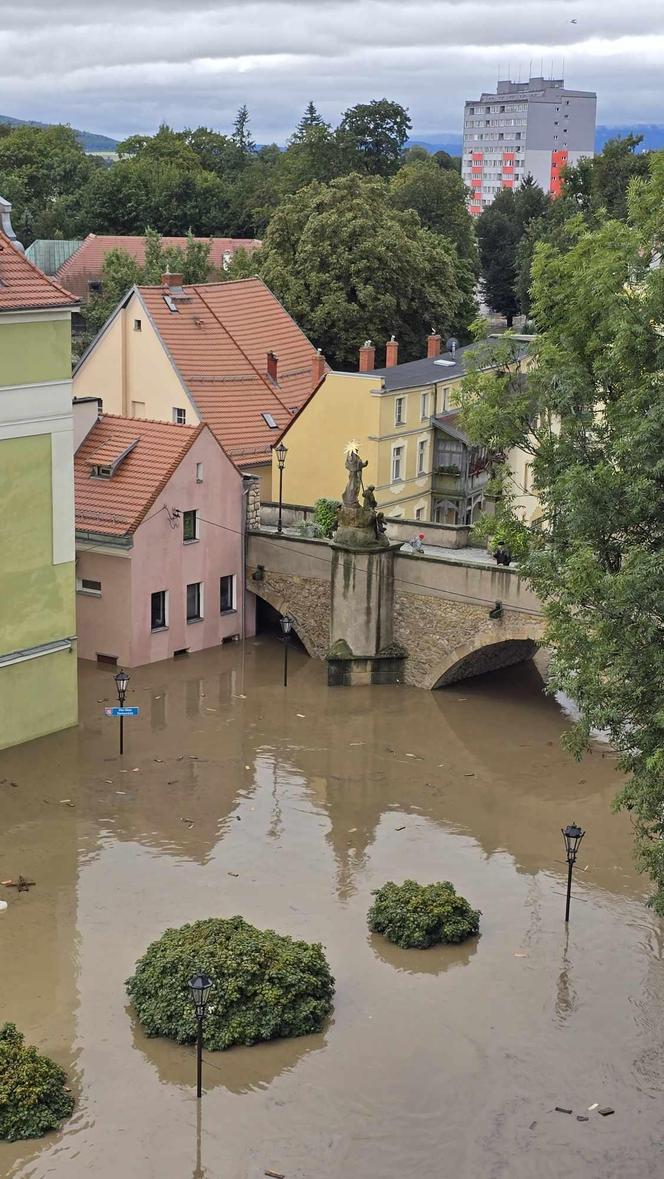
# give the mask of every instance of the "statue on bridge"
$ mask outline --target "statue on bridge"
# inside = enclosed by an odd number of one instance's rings
[[[348,472],[348,482],[342,496],[342,502],[337,512],[337,524],[333,543],[338,546],[356,549],[369,549],[384,548],[389,545],[383,513],[378,511],[374,485],[370,485],[363,493],[363,502],[361,506],[359,497],[362,489],[362,472],[368,465],[368,460],[363,461],[360,457],[358,443],[354,441],[349,443],[346,449],[345,467]]]

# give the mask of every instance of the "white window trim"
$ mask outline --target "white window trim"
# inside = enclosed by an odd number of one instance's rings
[[[83,586],[83,580],[96,580],[98,579],[84,578],[77,577],[76,582],[76,592],[81,595],[94,597],[98,598],[102,598],[102,589],[97,590],[86,587]]]
[[[199,587],[199,615],[194,618],[190,618],[186,617],[186,624],[188,625],[198,623],[204,619],[204,582],[202,581],[188,584],[197,584]],[[186,593],[186,588],[185,591],[185,615],[187,610]]]
[[[186,407],[174,406],[172,409],[172,418],[173,424],[182,425],[186,425]],[[179,422],[177,417],[178,413],[182,413],[184,416],[183,420]]]
[[[394,406],[394,422],[395,426],[399,426],[407,424],[407,397],[402,394],[395,397]],[[400,419],[398,416],[398,406],[401,405],[403,409],[403,415]]]
[[[199,509],[187,509],[183,514],[183,544],[186,545],[197,543],[200,539],[200,524]],[[194,537],[186,539],[184,537],[184,515],[194,511],[195,520]]]
[[[230,577],[231,581],[231,599],[232,603],[231,607],[225,610],[221,610],[221,602],[220,605],[220,614],[223,618],[228,615],[237,613],[237,578],[236,574],[229,574],[220,576],[220,584],[222,577]],[[220,597],[221,595],[221,583],[220,585]]]
[[[200,461],[196,463],[196,483],[203,483],[204,479],[204,469],[203,462]]]
[[[406,482],[405,474],[407,455],[407,445],[405,441],[400,441],[392,444],[391,453],[390,481],[392,485],[400,485]],[[401,450],[400,463],[400,475],[395,478],[394,471],[395,451]]]
[[[168,589],[160,591],[152,591],[158,593],[164,593],[164,617],[165,621],[163,626],[153,628],[151,627],[149,632],[153,634],[160,633],[168,629],[170,620],[169,615],[169,593]],[[151,600],[150,602],[150,610],[151,608]],[[152,597],[152,592],[151,593],[151,599]]]
[[[428,449],[429,438],[428,436],[418,438],[417,442],[416,461],[416,477],[420,478],[427,475],[427,468],[429,452]],[[420,451],[422,446],[424,447],[423,456],[423,466],[421,470],[419,464],[420,458]]]
[[[428,390],[420,394],[420,420],[424,421],[428,420],[430,416],[429,411],[429,398],[430,394]],[[427,409],[423,414],[423,409]]]

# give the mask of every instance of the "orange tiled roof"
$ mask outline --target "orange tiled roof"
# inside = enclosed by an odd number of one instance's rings
[[[206,428],[204,424],[195,427],[179,426],[169,423],[107,415],[101,415],[75,454],[74,463],[75,489],[75,517],[77,530],[119,536],[133,534],[200,433]],[[134,443],[136,442],[110,479],[91,477],[91,466],[100,462],[112,463]]]
[[[89,234],[78,248],[62,265],[57,272],[57,279],[64,281],[83,272],[101,279],[105,255],[112,250],[119,248],[130,254],[139,264],[143,265],[145,258],[145,240],[143,236]],[[210,257],[211,266],[221,270],[225,254],[234,254],[237,249],[242,248],[249,252],[259,247],[262,243],[256,239],[240,239],[221,237],[211,238]],[[185,250],[187,243],[187,237],[166,237],[161,239],[164,247],[173,246]],[[196,241],[210,241],[206,238],[195,238]]]
[[[70,292],[42,272],[17,249],[6,235],[0,232],[0,312],[4,310],[29,310],[42,308],[76,306],[79,302]]]
[[[312,389],[312,363],[317,351],[261,279],[252,278],[231,282],[183,287],[181,298],[165,287],[139,287],[140,295],[202,419],[206,420],[230,456],[238,463],[269,461],[272,446]],[[276,382],[267,375],[267,353],[274,350],[278,357]],[[277,425],[272,429],[261,415],[269,414]],[[170,295],[177,310],[172,312],[164,297]]]

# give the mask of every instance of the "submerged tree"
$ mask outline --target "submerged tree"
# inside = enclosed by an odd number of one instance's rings
[[[575,242],[563,250],[548,242],[537,246],[533,266],[533,312],[541,330],[528,379],[509,353],[510,337],[500,343],[496,372],[482,371],[486,358],[479,358],[465,385],[463,416],[469,435],[500,453],[518,445],[531,454],[534,482],[543,512],[541,535],[529,536],[510,510],[509,497],[502,507],[502,520],[525,536],[528,552],[522,569],[544,604],[548,642],[553,652],[549,691],[562,690],[577,702],[581,718],[565,739],[569,749],[580,756],[595,729],[607,731],[628,777],[615,805],[629,811],[634,822],[638,864],[649,873],[655,886],[652,904],[664,916],[664,590],[664,462],[664,274],[660,254],[664,231],[664,152],[651,157],[651,178],[631,183],[628,224],[610,220],[593,229],[577,221]]]

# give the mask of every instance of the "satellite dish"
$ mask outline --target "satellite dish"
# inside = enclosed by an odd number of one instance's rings
[[[451,356],[455,356],[456,351],[459,347],[459,341],[454,337],[450,337],[446,342],[445,349],[453,355]]]

